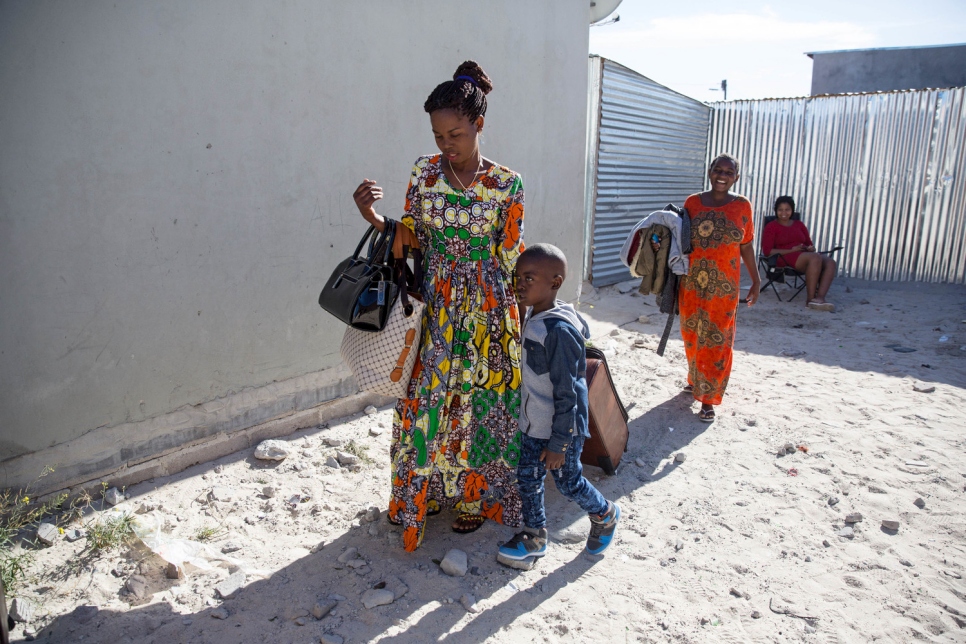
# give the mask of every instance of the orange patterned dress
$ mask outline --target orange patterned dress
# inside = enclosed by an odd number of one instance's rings
[[[441,154],[417,159],[406,195],[406,212],[400,221],[414,233],[424,254],[426,276],[421,291],[427,305],[419,354],[407,398],[397,402],[391,448],[392,472],[392,496],[389,506],[389,520],[402,524],[404,549],[414,551],[422,540],[426,516],[446,506],[516,527],[521,521],[521,504],[515,481],[521,441],[518,423],[520,400],[520,318],[511,281],[517,258],[523,250],[524,191],[519,174],[495,164],[464,190],[452,187],[441,170]]]
[[[740,281],[740,245],[753,242],[752,206],[745,197],[739,196],[724,206],[703,206],[699,195],[695,194],[686,199],[685,206],[690,216],[692,250],[688,275],[682,279],[679,294],[680,325],[689,367],[688,382],[693,386],[694,398],[705,404],[720,404],[730,376]]]

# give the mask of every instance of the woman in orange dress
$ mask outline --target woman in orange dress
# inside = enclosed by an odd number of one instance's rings
[[[730,376],[737,309],[739,301],[740,259],[744,262],[753,283],[744,301],[750,306],[758,300],[760,284],[753,245],[753,214],[750,202],[745,197],[729,192],[739,178],[739,161],[723,153],[711,162],[709,169],[710,190],[689,196],[685,203],[690,219],[692,251],[688,275],[682,279],[679,294],[680,325],[689,367],[687,390],[701,403],[699,420],[712,423],[715,417],[714,406],[720,404]]]

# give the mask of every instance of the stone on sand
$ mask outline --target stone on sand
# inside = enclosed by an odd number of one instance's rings
[[[38,540],[47,545],[52,545],[59,536],[60,532],[56,525],[48,523],[42,523],[37,527],[36,536]]]
[[[358,554],[358,549],[355,547],[349,547],[336,559],[340,563],[345,563],[351,560],[356,558]]]
[[[235,541],[228,541],[220,549],[223,554],[229,554],[241,550],[243,546]]]
[[[144,599],[148,594],[149,589],[148,585],[148,581],[143,575],[133,575],[125,581],[125,589],[133,596],[137,599]]]
[[[463,577],[466,574],[468,566],[467,554],[463,551],[458,549],[451,549],[446,554],[440,565],[441,569],[447,574],[451,576]]]
[[[350,453],[341,451],[337,451],[336,457],[338,462],[341,466],[349,466],[359,464],[360,460],[358,456]]]
[[[242,587],[244,587],[246,579],[246,573],[240,570],[232,574],[227,578],[221,582],[215,585],[215,591],[218,596],[223,599],[229,599],[235,596]]]
[[[369,589],[362,595],[361,602],[366,609],[370,609],[378,606],[387,605],[393,602],[395,598],[392,591],[385,589]]]
[[[316,602],[311,611],[312,616],[316,619],[320,620],[324,617],[334,608],[339,604],[336,600],[327,598]]]
[[[86,537],[86,530],[79,528],[72,528],[65,531],[65,539],[69,542],[75,542]]]
[[[461,604],[468,612],[473,613],[478,613],[479,609],[476,605],[476,600],[474,595],[470,594],[463,594],[460,599]]]
[[[286,442],[278,440],[270,439],[261,442],[256,448],[254,454],[255,459],[266,460],[281,461],[288,457],[290,453],[290,447]]]
[[[106,491],[104,495],[104,499],[109,505],[113,506],[118,504],[124,501],[124,494],[117,489],[116,487],[112,487]]]

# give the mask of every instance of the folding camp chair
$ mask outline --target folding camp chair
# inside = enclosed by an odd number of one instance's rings
[[[805,274],[791,267],[778,267],[777,262],[780,255],[767,256],[759,252],[758,259],[759,269],[766,281],[759,291],[764,292],[770,285],[779,301],[783,301],[774,283],[782,283],[786,284],[795,291],[787,301],[792,301],[806,287]],[[831,249],[817,252],[830,256],[844,247],[836,246]],[[777,220],[776,216],[766,216],[761,230],[771,222]],[[797,212],[793,212],[791,220],[801,220],[801,215]]]

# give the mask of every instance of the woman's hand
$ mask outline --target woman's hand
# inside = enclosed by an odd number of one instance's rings
[[[376,212],[373,207],[374,203],[383,197],[383,189],[375,184],[376,182],[365,178],[353,194],[353,198],[363,218],[369,223],[378,227],[384,220]]]
[[[749,290],[747,295],[744,301],[746,302],[748,306],[753,306],[757,301],[759,297],[760,293],[760,282],[758,283],[753,283]]]
[[[755,258],[755,254],[751,243],[747,243],[740,245],[740,254],[750,278],[752,279],[752,284],[744,301],[750,306],[754,305],[759,298],[761,281]]]

